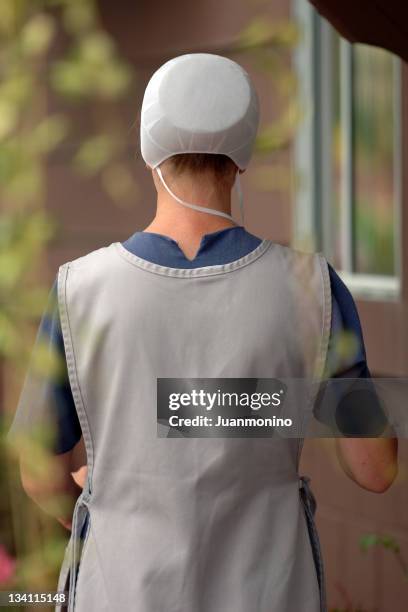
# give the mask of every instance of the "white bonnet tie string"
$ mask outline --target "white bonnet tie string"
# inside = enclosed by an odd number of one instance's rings
[[[197,211],[215,215],[228,219],[235,222],[234,218],[230,215],[224,212],[210,208],[200,205],[191,203],[184,200],[178,197],[169,187],[165,181],[160,167],[156,167],[155,169],[164,187],[169,194],[179,203],[189,208]],[[236,173],[235,184],[237,190],[239,201],[241,218],[243,224],[243,196],[239,176],[239,172]]]

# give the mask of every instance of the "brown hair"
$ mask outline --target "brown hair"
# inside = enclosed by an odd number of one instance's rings
[[[219,178],[222,178],[233,173],[236,169],[236,165],[230,158],[225,155],[218,154],[196,153],[187,153],[185,154],[177,154],[169,158],[172,169],[178,174],[185,172],[198,173],[211,172]]]

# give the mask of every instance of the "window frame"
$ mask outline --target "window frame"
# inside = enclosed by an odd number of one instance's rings
[[[301,108],[304,112],[294,142],[294,160],[296,172],[300,179],[300,186],[295,197],[293,232],[295,246],[309,250],[321,251],[331,261],[333,253],[333,193],[331,176],[332,134],[332,36],[338,35],[329,23],[305,0],[294,0],[293,12],[300,29],[301,40],[294,54],[294,64],[297,74]],[[342,221],[341,225],[342,265],[339,273],[356,298],[370,300],[400,300],[402,295],[402,227],[403,181],[402,102],[403,92],[402,82],[403,62],[395,56],[393,60],[394,82],[394,207],[394,240],[395,276],[356,273],[353,269],[354,255],[353,225],[354,189],[353,129],[352,121],[353,87],[353,61],[352,44],[341,37],[340,47],[341,63],[340,77],[341,85],[340,111],[342,116],[343,147],[343,167],[340,194]]]

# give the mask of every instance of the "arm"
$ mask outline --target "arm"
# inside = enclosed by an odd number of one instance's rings
[[[74,505],[84,483],[86,475],[86,458],[81,436],[81,430],[69,382],[64,345],[59,316],[56,281],[51,290],[46,309],[41,321],[29,368],[9,436],[22,434],[23,443],[16,448],[19,459],[23,487],[29,496],[47,512],[56,517],[69,530]]]
[[[54,517],[67,529],[71,529],[72,516],[76,500],[82,490],[74,480],[71,473],[73,468],[73,450],[58,455],[46,454],[41,450],[40,460],[34,463],[24,456],[20,456],[20,470],[23,487],[29,497],[35,502],[47,513]]]
[[[396,478],[397,472],[398,443],[396,438],[336,438],[336,450],[340,465],[348,477],[361,487],[372,492],[381,493],[385,492],[391,485]]]
[[[366,361],[366,354],[361,326],[356,306],[350,292],[332,268],[329,266],[333,303],[332,331],[329,349],[329,356],[328,375],[338,379],[370,379],[371,377]],[[362,488],[374,492],[381,493],[387,490],[395,479],[398,471],[398,443],[396,437],[338,437],[336,441],[336,451],[339,462],[346,475]],[[371,423],[367,423],[367,428],[376,421],[381,422],[382,415],[373,384],[372,397],[367,400],[370,410]],[[346,408],[346,424],[352,411],[357,414],[359,407],[351,405]],[[345,336],[350,341],[350,348],[349,352],[340,349]],[[368,384],[365,388],[370,389]]]
[[[86,454],[82,436],[80,440],[70,451],[61,454],[47,453],[43,448],[31,449],[37,454],[36,461],[33,461],[32,452],[20,456],[20,471],[23,488],[29,497],[47,513],[55,517],[65,528],[70,530],[73,512],[76,501],[84,486],[87,477]],[[31,461],[27,461],[30,455]]]

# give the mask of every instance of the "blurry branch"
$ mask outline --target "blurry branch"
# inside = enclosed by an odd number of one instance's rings
[[[270,97],[274,102],[275,106],[274,110],[279,109],[278,116],[273,120],[262,125],[256,141],[255,151],[262,156],[287,148],[291,142],[296,128],[301,118],[301,112],[298,106],[296,91],[297,82],[290,63],[291,53],[299,39],[299,32],[295,24],[289,21],[279,21],[265,17],[257,17],[243,30],[231,48],[232,53],[245,53],[255,67],[263,76],[268,76],[270,83]],[[267,185],[264,180],[263,185]]]
[[[53,88],[59,93],[68,97],[76,98],[97,97],[103,100],[116,100],[127,91],[132,80],[132,73],[129,67],[121,62],[116,55],[114,45],[108,34],[100,31],[91,31],[86,36],[80,36],[65,58],[54,63],[51,67],[50,77]]]
[[[251,21],[249,25],[241,32],[237,42],[233,47],[238,51],[247,51],[258,50],[262,48],[266,48],[274,53],[276,53],[290,49],[298,42],[299,36],[298,30],[295,24],[289,21],[278,21],[274,19],[269,19],[265,17],[257,17]]]
[[[33,264],[40,258],[42,246],[52,234],[53,228],[50,218],[40,210],[33,210],[27,215],[20,211],[11,211],[0,218],[0,357],[11,359],[17,364],[24,363],[28,355],[27,338],[23,331],[28,322],[40,316],[44,305],[46,293],[30,276]]]
[[[328,612],[378,612],[375,607],[370,609],[357,605],[353,605],[351,598],[345,586],[341,582],[337,581],[335,583],[335,588],[343,600],[345,604],[341,607],[333,607],[329,606]]]
[[[0,356],[21,362],[25,338],[24,325],[37,320],[45,301],[45,292],[38,288],[37,274],[44,246],[55,236],[56,224],[45,210],[46,192],[46,168],[49,158],[69,142],[74,142],[73,153],[67,163],[84,177],[100,175],[102,187],[115,202],[122,202],[130,197],[135,185],[131,170],[125,161],[129,127],[117,111],[117,106],[135,83],[135,71],[121,57],[113,40],[100,26],[97,3],[93,0],[18,0],[0,3],[0,67],[2,78],[0,85],[0,181],[2,212],[0,222]],[[71,115],[79,109],[92,118],[78,129]],[[55,101],[50,108],[50,98]]]
[[[256,151],[260,153],[266,153],[284,148],[288,146],[292,140],[295,127],[298,123],[301,115],[295,100],[291,100],[282,114],[279,120],[263,127],[257,139],[256,144]]]
[[[408,564],[405,558],[402,556],[399,544],[395,538],[391,536],[372,534],[366,534],[360,538],[360,547],[363,552],[366,552],[374,547],[380,547],[392,553],[394,556],[400,568],[405,579],[408,581]]]

